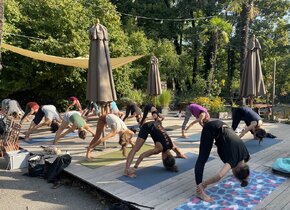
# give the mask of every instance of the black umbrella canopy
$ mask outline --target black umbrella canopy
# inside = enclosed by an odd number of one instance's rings
[[[152,56],[150,60],[150,65],[148,77],[147,90],[148,94],[152,96],[156,96],[161,94],[162,93],[161,84],[159,69],[158,64],[158,59],[154,56]]]
[[[248,47],[248,51],[244,70],[243,71],[240,89],[240,96],[243,97],[251,97],[260,96],[266,94],[266,91],[264,83],[261,65],[260,56],[259,51],[260,53],[261,47],[261,46],[258,40],[259,39],[256,39],[254,35],[253,35],[250,40]]]
[[[117,100],[115,88],[112,71],[112,67],[110,61],[110,54],[108,44],[108,35],[107,28],[99,23],[99,20],[97,20],[95,25],[90,28],[89,33],[90,43],[89,62],[89,66],[87,80],[87,92],[86,97],[88,101],[93,101],[101,104],[111,102]]]

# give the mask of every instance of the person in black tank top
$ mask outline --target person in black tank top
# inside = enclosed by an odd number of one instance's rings
[[[145,142],[149,134],[152,138],[154,142],[155,146],[154,148],[147,151],[141,154],[135,164],[134,168],[138,168],[139,165],[144,158],[153,155],[157,154],[162,153],[162,158],[164,167],[168,170],[177,172],[178,170],[175,164],[175,160],[169,150],[173,150],[179,158],[187,158],[176,146],[166,132],[162,125],[160,121],[151,121],[143,124],[139,132],[137,140],[135,145],[129,153],[127,158],[125,171],[123,175],[131,177],[136,177],[135,170],[130,168],[130,166],[136,153],[137,153]]]
[[[243,141],[236,134],[232,128],[231,128],[225,123],[219,120],[214,120],[206,123],[202,131],[199,150],[199,155],[195,167],[195,179],[197,187],[196,190],[196,195],[200,198],[208,202],[214,200],[206,194],[204,190],[208,185],[215,183],[219,181],[231,170],[236,178],[241,182],[242,187],[249,185],[247,180],[250,173],[249,167],[246,163],[250,158],[249,153]],[[203,175],[204,167],[209,157],[215,139],[215,145],[216,145],[218,154],[224,165],[220,171],[214,176],[206,180],[203,180]]]

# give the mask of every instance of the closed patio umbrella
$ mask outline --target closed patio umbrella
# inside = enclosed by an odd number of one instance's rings
[[[90,28],[89,33],[90,42],[89,63],[89,67],[87,77],[87,88],[86,97],[88,101],[93,101],[100,104],[105,104],[117,100],[111,65],[110,60],[110,54],[108,44],[108,35],[107,28],[99,23],[99,20],[97,20],[95,25]]]
[[[259,96],[266,94],[266,91],[263,79],[260,57],[259,51],[261,50],[261,46],[258,40],[258,38],[257,40],[253,34],[249,42],[248,49],[248,51],[244,70],[243,71],[240,89],[240,96],[245,98],[250,97],[250,104],[251,108],[253,105],[253,101],[254,97]]]
[[[150,66],[149,70],[147,87],[147,91],[149,95],[154,97],[154,104],[156,107],[156,96],[161,94],[162,93],[160,76],[158,64],[158,59],[154,56],[152,56],[150,60]]]

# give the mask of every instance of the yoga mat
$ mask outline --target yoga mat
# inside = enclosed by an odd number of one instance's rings
[[[262,142],[259,145],[259,141],[253,139],[246,142],[245,143],[246,146],[250,154],[253,154],[260,151],[272,146],[276,144],[281,142],[283,140],[278,139],[266,138],[264,138]]]
[[[166,126],[165,129],[167,131],[173,131],[174,130],[179,129],[183,126],[179,125],[173,125],[171,126]]]
[[[126,160],[125,159],[127,158],[122,155],[122,151],[115,151],[113,152],[104,154],[96,157],[91,160],[94,160],[89,162],[85,160],[78,161],[80,162],[77,162],[85,166],[94,169],[103,166],[107,165],[116,161]],[[150,149],[152,149],[155,147],[153,146],[144,144],[141,148],[137,154],[138,156],[142,153]],[[130,152],[131,148],[127,148],[127,154]]]
[[[126,127],[128,127],[128,129],[135,130],[137,133],[140,129],[139,125],[131,125]]]
[[[206,209],[219,210],[223,209],[226,210],[248,210],[252,209],[279,186],[287,180],[285,178],[268,173],[264,172],[251,171],[251,174],[249,180],[249,185],[246,187],[240,187],[240,184],[234,176],[228,176],[225,180],[206,190],[206,191],[209,196],[214,198],[214,201],[209,203],[201,200],[195,196],[191,197],[188,202],[182,204],[174,210],[202,210]],[[191,190],[194,192],[195,189]]]
[[[53,141],[55,136],[55,135],[51,136],[47,136],[39,137],[31,138],[30,141],[25,141],[26,143],[31,144],[41,142],[46,142]],[[78,133],[76,133],[73,132],[68,134],[64,137],[59,140],[73,137],[78,137]]]
[[[167,171],[164,167],[162,163],[162,162],[153,166],[150,166],[143,168],[136,169],[136,173],[137,177],[135,178],[130,178],[126,176],[123,176],[116,178],[122,181],[126,182],[131,185],[142,190],[160,183],[160,182],[164,181],[189,170],[194,168],[196,160],[197,160],[197,155],[192,153],[186,153],[187,159],[185,159],[175,158],[177,167],[178,165],[179,172],[175,172]],[[209,157],[209,161],[213,159],[213,157]],[[140,165],[142,168],[142,161]]]
[[[201,135],[201,133],[197,133],[189,136],[186,137],[188,138],[182,138],[182,137],[175,139],[175,141],[182,142],[195,142],[200,141]]]

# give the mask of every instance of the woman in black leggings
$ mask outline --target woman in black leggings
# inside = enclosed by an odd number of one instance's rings
[[[187,157],[183,154],[181,152],[172,141],[159,121],[151,121],[143,124],[139,132],[137,140],[135,145],[129,153],[127,158],[125,172],[124,170],[124,175],[130,177],[136,177],[135,170],[130,168],[130,166],[136,153],[138,152],[145,142],[149,134],[152,138],[154,142],[155,146],[154,148],[147,151],[141,154],[137,160],[135,164],[134,168],[138,168],[139,165],[144,158],[153,155],[161,153],[162,157],[163,164],[166,170],[176,172],[179,170],[175,164],[175,159],[169,150],[173,150],[179,158],[185,158]],[[155,112],[153,117],[157,117]],[[118,142],[122,145],[124,143]]]
[[[156,112],[158,116],[159,117],[155,120],[163,121],[164,119],[164,117],[160,115],[160,114],[157,109],[153,104],[149,104],[145,105],[143,112],[143,116],[140,122],[140,126],[142,126],[146,119],[149,112]]]
[[[215,121],[210,121],[205,124],[202,131],[199,150],[199,155],[195,167],[195,179],[197,187],[196,190],[196,195],[200,198],[208,202],[214,200],[206,194],[204,190],[208,185],[215,183],[219,181],[231,170],[235,177],[241,182],[242,187],[249,185],[247,180],[250,173],[249,167],[246,163],[250,158],[249,153],[244,143],[227,124],[219,120],[213,120]],[[224,165],[220,171],[213,177],[203,181],[203,173],[205,164],[209,157],[215,139],[215,145],[216,145],[218,154],[220,158],[224,163]]]
[[[129,103],[126,108],[126,113],[124,118],[123,119],[124,123],[126,119],[129,118],[135,117],[137,122],[139,123],[141,118],[142,113],[140,108],[138,107],[136,103]],[[130,116],[128,115],[131,114]]]

